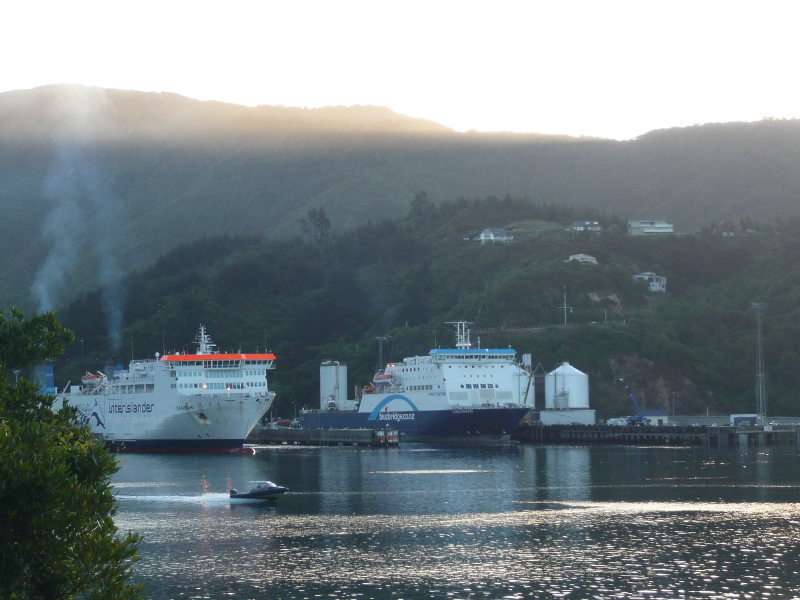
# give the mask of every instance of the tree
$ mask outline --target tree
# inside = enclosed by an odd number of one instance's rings
[[[312,207],[307,213],[307,218],[304,217],[298,220],[304,235],[308,236],[314,244],[320,244],[330,232],[331,228],[331,223],[324,209],[321,207],[317,209]]]
[[[124,599],[141,597],[141,586],[132,582],[132,563],[138,559],[138,535],[129,533],[121,538],[113,521],[117,504],[111,492],[110,479],[118,468],[114,459],[99,442],[92,439],[87,428],[79,425],[76,408],[65,406],[53,411],[54,396],[40,394],[36,385],[25,378],[13,384],[8,377],[10,370],[24,368],[59,355],[74,335],[59,325],[53,313],[35,314],[27,321],[20,312],[11,309],[9,320],[0,311],[0,598],[27,600],[42,599]]]
[[[429,219],[436,214],[436,205],[428,199],[427,193],[425,191],[421,191],[411,200],[408,218],[411,220],[421,222]]]

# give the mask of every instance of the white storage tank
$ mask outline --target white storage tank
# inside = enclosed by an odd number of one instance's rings
[[[573,367],[566,360],[562,365],[549,373],[545,376],[545,408],[553,410],[580,409],[589,408],[589,380],[588,375]]]
[[[323,361],[320,366],[320,410],[340,410],[344,409],[347,402],[347,366],[336,361]]]

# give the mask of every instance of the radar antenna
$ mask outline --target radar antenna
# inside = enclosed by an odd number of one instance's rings
[[[457,321],[453,322],[445,322],[448,324],[453,324],[456,328],[456,349],[468,349],[471,347],[470,338],[470,329],[466,326],[474,324],[473,323],[464,321]]]

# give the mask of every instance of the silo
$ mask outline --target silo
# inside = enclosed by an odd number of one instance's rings
[[[571,366],[567,361],[560,366],[547,374],[545,380],[545,403],[546,409],[554,410],[583,409],[589,408],[589,386],[588,375]]]
[[[344,409],[347,398],[347,366],[336,361],[323,361],[320,366],[320,410]]]

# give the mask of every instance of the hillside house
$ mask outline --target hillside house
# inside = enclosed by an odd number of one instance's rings
[[[644,272],[633,275],[633,281],[643,281],[648,282],[649,288],[651,292],[665,292],[666,288],[667,278],[663,276],[659,276],[652,272]]]
[[[508,233],[506,229],[502,228],[486,228],[475,239],[481,243],[481,244],[493,242],[508,242],[513,240],[514,236]]]
[[[628,220],[627,231],[629,235],[643,235],[648,236],[652,235],[673,234],[673,224],[669,223],[664,220]]]
[[[722,222],[714,227],[713,234],[718,237],[739,237],[745,234],[741,225],[742,224],[735,224],[727,222]]]
[[[567,231],[578,232],[584,232],[597,233],[601,232],[602,228],[597,221],[575,221],[568,227]]]
[[[570,255],[567,261],[564,262],[576,261],[583,264],[598,264],[597,259],[590,255],[580,253],[578,254]]]

